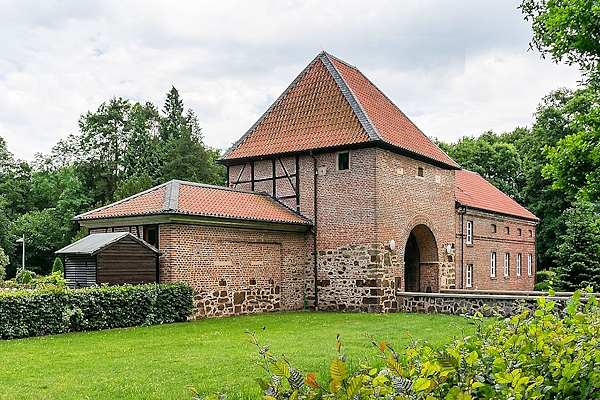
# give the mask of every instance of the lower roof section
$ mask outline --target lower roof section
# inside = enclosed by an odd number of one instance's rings
[[[133,218],[139,221],[139,217],[144,217],[143,220],[152,221],[170,222],[186,220],[191,223],[200,223],[213,225],[240,226],[252,225],[275,226],[288,225],[299,226],[301,230],[307,230],[313,223],[305,217],[294,211],[265,193],[258,193],[176,180],[165,183],[125,199],[74,217],[81,225],[90,227],[101,226],[106,226],[107,220],[111,220],[111,226],[116,221]]]

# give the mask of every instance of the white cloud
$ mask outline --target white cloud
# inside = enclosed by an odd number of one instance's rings
[[[557,66],[527,50],[531,30],[516,8],[519,2],[445,1],[357,1],[314,1],[124,2],[5,2],[1,1],[0,36],[0,135],[7,140],[9,148],[19,158],[32,159],[35,152],[49,152],[56,141],[78,131],[77,117],[116,95],[136,101],[151,101],[160,108],[171,85],[178,88],[187,106],[197,112],[207,144],[224,149],[241,136],[322,48],[358,67],[428,135],[451,141],[463,135],[477,135],[489,129],[499,132],[530,124],[535,107],[543,95],[560,86],[574,86],[578,73],[574,67]]]

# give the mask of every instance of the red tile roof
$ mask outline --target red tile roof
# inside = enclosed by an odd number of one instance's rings
[[[312,225],[308,219],[296,213],[264,193],[256,193],[183,181],[173,180],[115,203],[77,216],[73,219],[78,221],[131,216],[137,216],[155,214],[180,214],[246,220],[307,225]]]
[[[462,205],[518,217],[534,220],[539,220],[535,215],[516,202],[486,180],[477,173],[465,170],[455,170],[455,200]]]
[[[222,160],[232,160],[360,144],[383,143],[453,168],[460,168],[457,164],[424,135],[391,101],[356,68],[326,53],[322,52],[315,58],[242,138],[223,155]]]

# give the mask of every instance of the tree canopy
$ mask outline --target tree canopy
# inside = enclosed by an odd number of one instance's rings
[[[216,162],[221,153],[204,145],[199,121],[191,109],[186,109],[177,89],[173,87],[168,91],[162,112],[151,102],[133,104],[127,99],[114,97],[101,104],[97,110],[84,113],[79,118],[79,132],[56,144],[49,155],[38,154],[33,162],[18,160],[8,151],[5,141],[0,137],[0,247],[9,256],[10,264],[5,268],[9,277],[13,277],[21,261],[20,248],[14,243],[17,238],[25,235],[27,268],[41,274],[50,273],[54,259],[54,251],[68,244],[77,232],[77,224],[71,220],[75,215],[129,196],[172,179],[179,179],[224,186],[226,170]]]

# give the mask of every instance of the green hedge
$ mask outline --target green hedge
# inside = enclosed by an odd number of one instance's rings
[[[83,289],[45,289],[10,291],[0,292],[0,339],[8,339],[78,331],[86,331],[186,321],[193,311],[193,290],[188,284],[174,283],[176,284],[106,286]]]

